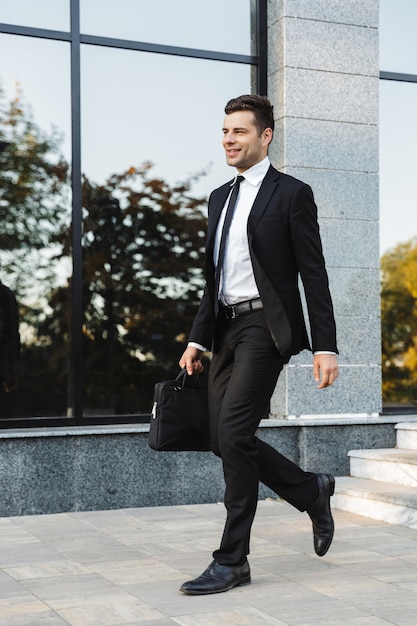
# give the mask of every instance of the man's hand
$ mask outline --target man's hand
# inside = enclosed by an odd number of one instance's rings
[[[315,354],[313,362],[313,374],[317,383],[319,383],[318,388],[320,389],[328,387],[335,381],[338,376],[338,364],[336,355],[328,354]]]
[[[201,360],[203,352],[197,348],[192,346],[188,346],[184,352],[179,362],[181,368],[186,368],[188,375],[197,374],[203,373],[204,367]]]

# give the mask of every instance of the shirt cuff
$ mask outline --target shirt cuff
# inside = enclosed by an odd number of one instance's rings
[[[196,348],[202,351],[203,352],[207,352],[208,350],[206,347],[201,345],[201,344],[194,342],[190,342],[189,341],[188,346]]]
[[[336,355],[336,352],[331,351],[327,351],[323,350],[324,351],[318,351],[314,352],[314,356],[317,355],[323,354]]]

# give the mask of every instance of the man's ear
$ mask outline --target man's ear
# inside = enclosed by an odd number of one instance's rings
[[[265,145],[269,145],[267,144],[271,143],[273,136],[273,130],[269,127],[264,130],[262,135],[263,137],[264,146]]]

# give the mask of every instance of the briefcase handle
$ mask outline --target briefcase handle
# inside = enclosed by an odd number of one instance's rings
[[[195,388],[200,388],[203,376],[200,374],[192,374],[190,377],[188,374],[186,368],[183,368],[176,377],[175,381],[181,382],[181,390],[185,388],[186,381],[188,386]]]

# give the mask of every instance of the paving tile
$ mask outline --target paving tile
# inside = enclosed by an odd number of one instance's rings
[[[35,541],[8,543],[6,544],[1,541],[0,558],[0,568],[5,569],[16,566],[22,566],[45,561],[58,561],[62,559],[62,555],[57,551],[40,541]]]
[[[22,596],[26,596],[27,592],[15,579],[6,572],[0,570],[0,598],[12,598]]]
[[[336,541],[330,552],[326,556],[326,562],[347,567],[351,565],[353,567],[357,564],[362,564],[371,563],[375,566],[380,566],[374,564],[383,564],[384,561],[390,561],[393,557],[374,551],[368,550],[364,550],[355,546],[354,542],[350,543],[346,542],[338,542]]]
[[[263,584],[258,595],[251,589],[253,596],[250,601],[251,605],[257,607],[266,613],[279,618],[283,623],[298,625],[317,624],[324,625],[333,620],[340,623],[345,623],[363,616],[368,615],[366,611],[353,606],[347,602],[340,601],[334,598],[328,597],[314,590],[290,581],[282,580],[273,586]]]
[[[393,556],[396,558],[406,557],[408,559],[417,559],[417,542],[408,538],[398,537],[394,535],[387,534],[377,537],[373,535],[365,539],[358,540],[355,542],[357,547],[363,547],[369,550],[377,552],[389,556]]]
[[[41,601],[29,594],[24,597],[18,598],[0,599],[0,626],[35,626],[35,624],[47,624],[48,626],[65,624],[65,621],[55,613]]]
[[[219,611],[206,613],[199,613],[192,615],[177,617],[173,621],[181,626],[206,626],[279,626],[285,625],[285,623],[262,612],[252,608],[247,609]]]
[[[162,614],[150,606],[132,597],[127,596],[112,600],[105,597],[100,600],[86,602],[79,606],[75,606],[58,610],[59,614],[73,626],[111,626],[125,624],[130,626],[134,622],[153,621],[164,617]]]
[[[118,586],[135,583],[152,582],[158,581],[162,584],[166,581],[178,579],[182,581],[184,574],[176,569],[156,559],[146,558],[127,562],[123,561],[117,562],[103,563],[94,566],[94,571],[99,574],[103,578]]]
[[[417,563],[408,562],[402,559],[396,559],[392,557],[388,557],[382,560],[369,561],[357,563],[353,565],[345,564],[347,568],[362,575],[370,577],[383,582],[393,583],[399,586],[406,585],[410,585],[410,589],[414,586],[417,590]]]
[[[8,518],[13,522],[16,531],[26,532],[35,536],[43,538],[53,534],[63,536],[80,532],[81,528],[80,521],[71,518],[70,514],[61,513],[53,515],[34,515]]]
[[[131,622],[127,624],[125,622],[116,624],[113,626],[175,626],[175,622],[171,618],[165,617],[161,619],[151,620],[143,620]]]
[[[34,596],[40,599],[55,610],[88,604],[92,602],[99,602],[104,598],[114,598],[116,603],[122,595],[124,598],[126,595],[123,591],[100,576],[93,573],[73,576],[64,575],[55,577],[38,579],[27,579],[21,582],[23,586]]]
[[[92,572],[89,568],[75,561],[68,561],[64,559],[51,562],[48,561],[16,567],[4,568],[4,571],[12,578],[16,581],[23,581],[29,579],[46,578],[50,578],[63,575],[77,576],[82,574],[86,574]]]

